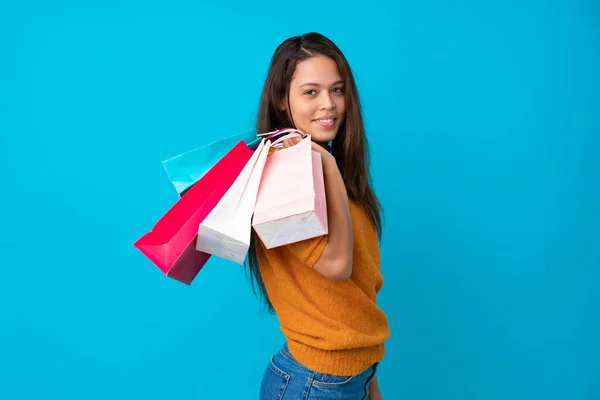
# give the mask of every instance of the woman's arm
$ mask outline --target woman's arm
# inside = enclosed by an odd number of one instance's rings
[[[320,154],[322,159],[326,198],[329,235],[327,243],[321,255],[312,268],[328,279],[337,280],[348,279],[352,272],[353,256],[353,236],[347,191],[335,159],[332,154],[316,143],[312,141],[312,149]],[[284,147],[288,147],[300,141],[299,137],[285,140]]]
[[[379,387],[377,377],[375,376],[371,382],[369,389],[369,400],[382,400],[382,396]]]
[[[322,157],[327,205],[328,226],[329,230],[328,241],[326,246],[322,254],[313,267],[318,272],[322,275],[330,279],[341,280],[349,278],[352,272],[353,256],[353,240],[352,227],[347,192],[340,172],[335,159],[330,153],[321,153]]]

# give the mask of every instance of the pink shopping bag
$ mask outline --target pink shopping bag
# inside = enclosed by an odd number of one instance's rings
[[[181,282],[189,285],[208,260],[211,255],[196,250],[196,239],[199,225],[219,202],[247,163],[253,153],[244,142],[240,141],[197,182],[187,192],[156,224],[151,231],[142,236],[134,245],[168,276]]]
[[[328,234],[327,212],[322,162],[320,154],[311,149],[311,137],[308,135],[299,143],[294,146],[277,151],[268,158],[265,165],[255,207],[253,221],[253,227],[259,237],[268,249]]]

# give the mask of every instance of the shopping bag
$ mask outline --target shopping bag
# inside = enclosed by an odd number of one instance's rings
[[[175,204],[156,224],[151,231],[142,236],[134,245],[168,276],[189,285],[208,260],[211,255],[195,250],[198,226],[212,210],[234,182],[254,152],[241,140],[220,160],[182,197]]]
[[[257,137],[253,129],[244,133],[221,139],[194,149],[161,162],[168,177],[178,194],[182,195],[222,158],[227,152],[239,142],[243,141],[250,147],[255,146],[261,139]]]
[[[308,134],[301,142],[293,146],[277,151],[268,158],[265,164],[260,185],[257,196],[252,225],[257,234],[267,249],[276,247],[328,234],[327,210],[322,162],[320,154],[311,148],[311,138]]]
[[[284,140],[290,137],[300,135],[296,129],[289,128],[260,135],[272,138],[279,136],[272,144],[270,140],[261,140],[254,154],[227,192],[212,211],[199,226],[196,249],[243,265],[249,248],[252,228],[251,224],[258,191],[263,171],[271,145],[278,146]]]
[[[270,146],[270,140],[265,143],[261,141],[254,153],[235,181],[208,216],[201,222],[198,231],[198,238],[196,242],[196,249],[240,264],[245,260],[250,244],[252,213],[253,215],[258,189]]]

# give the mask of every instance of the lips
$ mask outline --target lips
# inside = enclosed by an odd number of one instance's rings
[[[332,127],[337,119],[336,117],[332,116],[328,116],[320,118],[319,118],[312,121],[319,125],[326,128]]]

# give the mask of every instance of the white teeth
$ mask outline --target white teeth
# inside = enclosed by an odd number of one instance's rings
[[[329,122],[333,122],[333,119],[318,119],[320,120],[316,120],[316,122],[325,122],[325,123]]]

